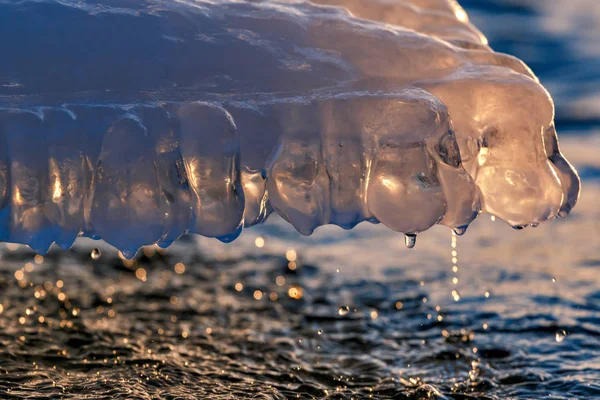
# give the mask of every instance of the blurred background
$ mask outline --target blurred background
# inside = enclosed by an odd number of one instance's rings
[[[529,64],[556,101],[556,120],[562,150],[584,180],[581,200],[570,217],[520,231],[482,214],[462,237],[453,236],[448,228],[437,227],[418,236],[416,249],[405,249],[403,236],[376,225],[362,224],[352,231],[323,226],[312,237],[303,237],[274,216],[267,224],[247,230],[233,244],[225,245],[211,239],[187,236],[166,251],[148,247],[130,262],[103,243],[83,240],[68,252],[53,250],[43,257],[16,245],[0,244],[0,398],[238,399],[337,398],[413,399],[600,398],[600,144],[600,2],[593,0],[465,0],[460,2],[494,49],[517,56]]]

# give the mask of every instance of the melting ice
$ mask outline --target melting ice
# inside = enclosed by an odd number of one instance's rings
[[[263,222],[273,210],[306,235],[325,223],[351,228],[361,221],[379,222],[407,235],[406,245],[413,246],[416,234],[440,223],[462,232],[480,212],[489,212],[518,228],[568,214],[577,201],[580,183],[575,171],[560,153],[553,122],[554,110],[551,98],[528,67],[512,56],[493,52],[482,33],[469,23],[466,12],[453,0],[190,1],[147,0],[75,1],[0,1],[0,106],[0,240],[27,244],[43,254],[53,242],[67,249],[79,235],[104,239],[131,256],[140,246],[155,243],[165,247],[187,231],[231,242],[244,227]]]

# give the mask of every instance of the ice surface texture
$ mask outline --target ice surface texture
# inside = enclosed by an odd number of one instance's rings
[[[568,214],[579,194],[579,178],[560,152],[553,123],[554,111],[550,97],[527,66],[514,57],[491,51],[484,36],[468,22],[466,12],[453,0],[186,1],[182,0],[28,1],[0,1],[0,240],[27,244],[42,253],[54,242],[66,249],[79,234],[104,239],[130,255],[140,246],[155,243],[165,247],[186,231],[231,241],[246,227],[264,221],[273,209],[305,235],[329,222],[349,229],[361,221],[378,221],[399,232],[417,234],[440,222],[461,232],[482,211],[490,212],[518,228]]]

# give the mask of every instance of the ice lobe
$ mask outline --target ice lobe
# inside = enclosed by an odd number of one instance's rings
[[[460,166],[460,157],[454,138],[446,108],[436,99],[425,91],[413,89],[387,96],[347,95],[313,101],[307,104],[285,104],[278,106],[277,114],[282,118],[283,133],[267,167],[267,185],[271,206],[303,233],[309,234],[320,225],[331,223],[350,229],[362,220],[378,220],[391,228],[401,232],[421,232],[440,221],[448,213],[447,223],[471,222],[477,206],[473,204],[465,217],[459,212],[449,187],[445,196],[444,185],[464,178],[462,187],[473,203],[477,197],[475,186]]]
[[[455,0],[173,1],[77,1],[27,0],[18,2],[0,1],[0,52],[6,62],[0,63],[0,240],[24,243],[43,254],[53,242],[67,249],[79,235],[105,239],[130,257],[140,246],[155,243],[165,247],[187,231],[231,242],[245,227],[263,222],[274,211],[307,235],[325,223],[349,229],[362,221],[378,222],[407,235],[407,245],[414,246],[415,235],[438,223],[462,232],[481,211],[491,212],[517,228],[568,215],[579,195],[579,177],[558,148],[552,100],[529,68],[516,58],[491,51],[483,34],[470,24],[466,13]]]

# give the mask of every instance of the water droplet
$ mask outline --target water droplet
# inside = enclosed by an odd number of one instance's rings
[[[416,234],[412,234],[408,233],[406,234],[405,235],[405,244],[407,248],[411,249],[415,247],[416,243],[416,239],[417,235]]]
[[[555,283],[557,279],[554,277],[552,277],[552,282]]]
[[[518,230],[522,230],[528,225],[516,225],[512,226],[513,229]]]
[[[452,296],[455,302],[458,302],[460,299],[460,293],[456,290],[452,290]]]
[[[323,330],[321,329],[320,329],[317,331],[318,335],[322,335],[323,334]]]
[[[462,227],[453,228],[454,233],[459,236],[461,236],[465,234],[467,230],[467,227],[465,226],[460,226]]]
[[[265,242],[264,238],[259,236],[255,240],[255,246],[258,248],[263,248],[265,244]]]
[[[91,258],[95,260],[99,259],[101,257],[101,253],[99,249],[96,248],[92,250],[91,254]]]
[[[564,210],[561,210],[557,215],[558,218],[563,219],[567,217],[568,216],[568,212]]]
[[[537,228],[539,225],[539,223],[535,222],[537,223],[531,223],[530,226],[534,228]]]
[[[567,335],[566,331],[562,330],[560,330],[556,332],[555,337],[556,342],[560,343],[563,342]]]
[[[338,309],[338,314],[341,316],[346,316],[349,312],[349,307],[347,306],[343,306]]]

